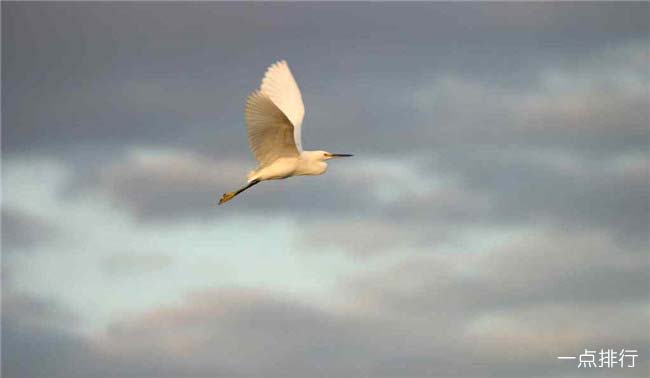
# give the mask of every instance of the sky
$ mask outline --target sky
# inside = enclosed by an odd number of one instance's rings
[[[646,377],[650,371],[649,152],[650,34],[649,3],[85,3],[2,2],[2,377],[355,377],[610,377]],[[302,133],[304,148],[356,154],[353,158],[331,162],[326,175],[261,183],[222,207],[216,205],[221,194],[239,187],[255,164],[247,143],[243,114],[245,99],[258,85],[267,66],[286,58],[301,89],[306,110]],[[556,358],[582,354],[586,350],[636,350],[635,367],[578,369],[578,362]]]

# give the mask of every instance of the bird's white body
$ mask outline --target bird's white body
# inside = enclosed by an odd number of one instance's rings
[[[293,176],[308,175],[320,175],[326,172],[328,166],[325,161],[335,157],[352,156],[347,154],[334,154],[324,151],[303,151],[301,140],[301,127],[305,112],[300,91],[286,61],[280,61],[270,66],[264,76],[260,88],[249,95],[246,105],[245,117],[250,148],[259,164],[257,168],[248,174],[248,185],[234,192],[225,193],[220,200],[220,204],[229,200],[238,194],[261,181],[283,179]]]
[[[276,159],[272,164],[257,169],[249,173],[248,178],[249,183],[255,180],[271,180],[284,179],[292,176],[311,175],[320,175],[326,172],[328,166],[325,161],[327,158],[324,151],[302,151],[298,157],[289,157]]]

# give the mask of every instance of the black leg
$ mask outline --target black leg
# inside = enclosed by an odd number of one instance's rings
[[[249,183],[244,187],[243,187],[235,192],[235,195],[237,195],[255,185],[259,183],[261,181],[257,179],[255,180],[254,180]]]

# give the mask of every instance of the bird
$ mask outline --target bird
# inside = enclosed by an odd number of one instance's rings
[[[246,190],[263,181],[285,179],[293,176],[312,175],[323,175],[328,169],[327,161],[334,158],[351,157],[352,154],[331,153],[326,151],[306,151],[302,149],[301,128],[305,112],[301,92],[286,61],[280,60],[267,68],[259,88],[248,95],[245,107],[245,120],[249,146],[259,165],[247,174],[247,184],[234,191],[224,193],[219,201],[219,206],[229,201]]]

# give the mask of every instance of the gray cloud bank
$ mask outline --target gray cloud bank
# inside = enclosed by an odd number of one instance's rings
[[[345,282],[344,306],[325,310],[272,291],[245,288],[209,289],[189,295],[184,302],[115,321],[106,332],[88,340],[52,326],[56,307],[30,298],[6,298],[3,305],[5,316],[3,344],[6,355],[3,371],[7,377],[39,376],[46,371],[48,376],[200,377],[217,376],[374,376],[399,377],[456,376],[592,376],[593,372],[586,372],[555,358],[559,355],[577,354],[587,347],[619,347],[639,350],[637,368],[617,371],[620,376],[646,376],[648,365],[648,293],[649,267],[645,256],[623,253],[607,239],[594,234],[578,235],[552,232],[510,244],[487,255],[445,254],[410,259],[385,271],[372,272]]]
[[[54,236],[56,227],[40,217],[10,208],[2,207],[2,250],[6,252],[9,251],[16,251],[46,241]]]
[[[306,124],[315,127],[305,135],[324,142],[342,143],[340,139],[314,125],[345,124],[346,119],[316,118],[317,112],[338,112],[351,106],[331,107],[314,100],[317,93],[355,105],[353,112],[373,125],[377,123],[408,130],[409,119],[397,112],[395,101],[385,88],[415,88],[434,71],[468,72],[474,77],[526,84],[534,73],[551,61],[576,60],[603,46],[635,41],[642,42],[647,38],[646,3],[618,5],[566,4],[414,4],[406,5],[378,4],[370,7],[358,4],[335,5],[319,4],[189,4],[181,8],[171,4],[80,4],[72,5],[7,3],[3,8],[3,89],[12,96],[3,96],[5,133],[2,143],[7,152],[38,146],[42,148],[80,143],[111,144],[166,142],[191,143],[234,154],[245,139],[236,125],[241,125],[244,97],[256,87],[265,66],[281,56],[293,63],[308,104]],[[380,106],[396,115],[387,117]],[[323,53],[326,47],[332,47],[332,53]],[[340,147],[355,147],[358,142]]]

